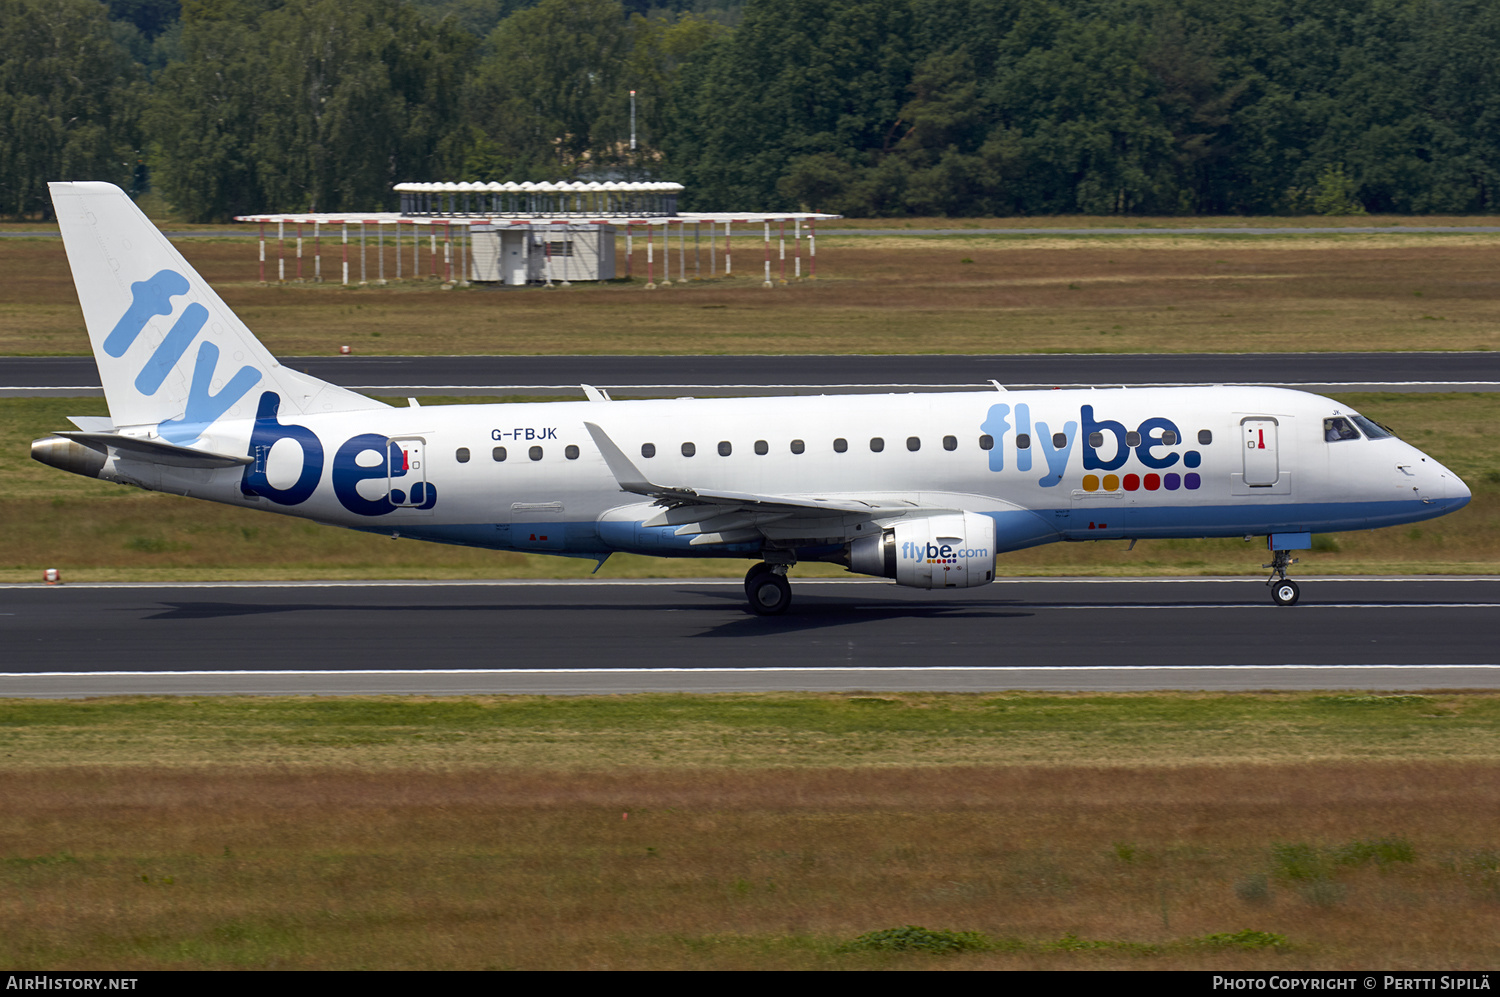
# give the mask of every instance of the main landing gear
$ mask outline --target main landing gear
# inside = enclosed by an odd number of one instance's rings
[[[791,590],[786,575],[789,566],[785,564],[772,564],[761,562],[750,568],[744,580],[746,596],[752,611],[761,616],[778,615],[785,612],[791,601]]]
[[[1273,550],[1273,562],[1262,566],[1273,570],[1266,584],[1271,587],[1273,601],[1280,606],[1291,606],[1296,604],[1300,596],[1300,590],[1298,584],[1286,577],[1287,568],[1299,560],[1290,557],[1290,550]]]

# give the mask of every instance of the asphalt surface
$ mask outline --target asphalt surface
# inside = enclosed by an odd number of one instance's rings
[[[551,356],[364,357],[346,356],[282,358],[286,365],[343,386],[377,394],[576,394],[580,383],[594,384],[618,396],[711,396],[929,390],[986,387],[991,378],[1011,387],[1053,387],[1246,383],[1289,386],[1307,390],[1500,391],[1500,352],[1424,352],[1418,353],[961,355]],[[100,381],[92,357],[0,357],[0,396],[98,394]]]
[[[792,609],[779,619],[751,615],[737,581],[77,585],[0,587],[0,695],[60,696],[118,693],[600,692],[774,689],[980,689],[1500,688],[1500,578],[1390,579],[1302,579],[1303,599],[1297,607],[1274,607],[1259,579],[1177,580],[1019,579],[967,591],[923,592],[878,581],[796,581]]]

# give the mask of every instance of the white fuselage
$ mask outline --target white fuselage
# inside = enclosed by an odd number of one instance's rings
[[[99,477],[391,535],[501,549],[595,557],[619,550],[655,555],[758,556],[767,543],[812,558],[904,516],[949,509],[980,513],[995,520],[995,553],[1061,540],[1230,536],[1364,529],[1436,517],[1464,505],[1470,492],[1454,473],[1398,438],[1326,441],[1324,419],[1350,411],[1335,400],[1294,390],[1239,386],[429,406],[268,419],[216,422],[200,444],[213,452],[249,454],[255,462],[247,468],[179,469],[114,456]],[[650,481],[689,490],[876,502],[880,511],[792,514],[761,523],[755,540],[697,543],[675,525],[648,525],[662,510],[648,498],[624,492],[583,424],[599,425]]]

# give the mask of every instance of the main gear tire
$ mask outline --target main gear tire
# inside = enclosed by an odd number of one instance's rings
[[[780,615],[786,611],[791,601],[791,587],[784,575],[776,573],[767,565],[761,564],[750,570],[745,581],[746,596],[751,609],[755,614],[765,616]]]
[[[1272,598],[1277,606],[1291,606],[1296,604],[1300,597],[1300,589],[1296,583],[1288,579],[1284,579],[1272,584]]]

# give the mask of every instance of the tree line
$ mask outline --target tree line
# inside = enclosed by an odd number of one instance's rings
[[[0,215],[31,218],[48,212],[48,179],[106,179],[139,193],[151,186],[196,221],[269,210],[366,210],[394,206],[390,185],[402,181],[656,177],[685,183],[684,208],[759,210],[807,208],[861,216],[941,215],[1493,212],[1500,192],[1500,3],[1472,0],[628,0],[0,0]],[[636,90],[636,149],[630,148],[631,90]]]

